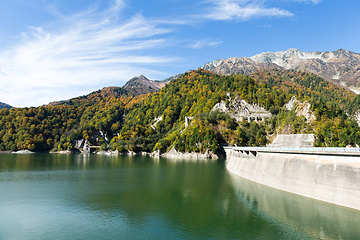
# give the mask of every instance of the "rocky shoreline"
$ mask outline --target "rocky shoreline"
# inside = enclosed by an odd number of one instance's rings
[[[138,156],[148,156],[156,158],[162,157],[166,158],[177,159],[191,159],[206,160],[210,159],[212,160],[216,160],[220,158],[224,158],[224,154],[215,154],[211,151],[207,150],[205,153],[189,152],[181,152],[177,151],[173,146],[170,151],[162,154],[158,151],[155,151],[151,153],[147,152],[135,152],[131,151],[125,152],[114,151],[108,150],[91,153],[94,154],[110,156],[117,156],[122,155],[133,156],[137,155]],[[1,151],[0,153],[11,154],[30,154],[37,153],[27,150],[21,150],[16,152],[10,151]],[[47,152],[53,154],[64,154],[85,153],[90,153],[86,152],[82,152],[66,150],[60,151],[53,151]]]
[[[224,158],[225,157],[221,154],[215,154],[211,151],[208,150],[204,153],[190,152],[185,152],[185,153],[177,151],[174,147],[168,152],[160,155],[161,157],[177,159],[201,159],[205,160],[209,159],[216,160],[220,158]]]
[[[4,154],[31,154],[36,153],[28,150],[20,150],[18,151],[0,151],[0,155],[1,153]]]

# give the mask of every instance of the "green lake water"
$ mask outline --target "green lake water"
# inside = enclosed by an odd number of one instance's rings
[[[251,182],[229,173],[226,169],[224,160],[214,161],[194,161],[161,159],[139,156],[132,157],[124,156],[115,157],[105,156],[73,154],[69,155],[51,154],[0,154],[0,239],[189,239],[360,239],[360,211],[349,209],[284,192]]]

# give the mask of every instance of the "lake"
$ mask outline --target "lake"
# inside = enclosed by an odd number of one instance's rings
[[[360,234],[360,211],[350,209],[306,198],[267,187],[241,178],[228,172],[224,160],[212,161],[199,161],[160,159],[141,156],[108,156],[73,154],[66,155],[54,154],[0,154],[0,239],[225,239],[357,239]]]

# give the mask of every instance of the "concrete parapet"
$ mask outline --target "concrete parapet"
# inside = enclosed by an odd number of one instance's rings
[[[298,154],[302,154],[306,155],[313,154],[318,155],[341,156],[355,156],[360,157],[360,148],[351,148],[331,147],[327,148],[313,147],[301,147],[297,148],[279,147],[224,147],[225,150],[231,150],[238,151],[247,152],[251,151],[255,153],[261,152],[272,153],[277,153]]]

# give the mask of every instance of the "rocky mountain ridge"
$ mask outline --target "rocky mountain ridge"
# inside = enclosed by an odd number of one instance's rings
[[[255,55],[249,58],[247,57],[240,58],[236,57],[232,57],[227,59],[220,59],[206,64],[199,68],[213,71],[219,74],[225,75],[237,73],[244,74],[250,74],[260,69],[265,68],[275,69],[299,70],[307,72],[311,72],[337,85],[349,88],[357,93],[360,93],[360,54],[342,49],[331,52],[304,52],[294,48],[292,48],[286,51],[272,52],[266,52]]]
[[[127,82],[123,87],[123,89],[125,89],[131,92],[135,96],[157,91],[166,85],[167,81],[158,81],[150,80],[143,75],[141,75],[137,77],[134,77]]]
[[[221,59],[205,64],[201,69],[212,71],[213,71],[218,74],[224,75],[237,74],[241,74],[248,75],[260,69],[267,68],[273,69],[274,68],[278,68],[279,66],[275,64],[271,63],[264,63],[256,62],[249,58],[245,57],[241,58],[235,57],[230,57],[232,58],[225,59]]]
[[[128,96],[136,96],[149,93],[156,92],[168,83],[167,81],[158,81],[150,80],[141,74],[139,77],[134,77],[127,82],[123,87],[105,87],[99,90],[93,92],[87,95],[81,96],[67,100],[57,101],[52,102],[46,105],[53,106],[63,104],[68,104],[72,105],[76,104],[80,101],[84,102],[93,103],[101,99],[114,97],[117,98],[127,95]]]
[[[0,109],[6,108],[9,109],[14,108],[10,105],[5,103],[0,102]]]

